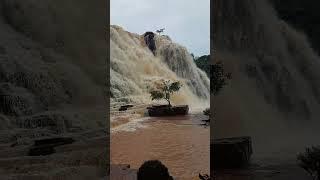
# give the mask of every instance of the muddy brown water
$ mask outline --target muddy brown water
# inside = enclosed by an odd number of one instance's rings
[[[157,159],[164,163],[168,168],[171,175],[178,179],[198,179],[199,172],[209,174],[210,164],[210,130],[208,127],[200,126],[202,120],[207,118],[199,113],[195,113],[187,116],[153,118],[149,118],[142,122],[141,122],[144,126],[133,131],[119,131],[111,133],[111,164],[130,164],[131,168],[138,169],[144,161],[148,160]]]

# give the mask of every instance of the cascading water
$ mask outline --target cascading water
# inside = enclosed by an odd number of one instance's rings
[[[173,42],[166,36],[162,36],[154,35],[155,44],[156,48],[154,54],[147,45],[144,35],[139,35],[127,32],[120,27],[116,26],[111,26],[110,28],[111,76],[111,93],[112,101],[124,101],[146,103],[150,103],[150,96],[148,92],[153,85],[155,83],[161,80],[178,80],[182,82],[183,86],[180,92],[173,95],[172,100],[174,104],[189,104],[192,106],[196,106],[204,102],[208,104],[209,94],[209,80],[205,73],[198,68],[193,61],[192,57],[185,48]]]
[[[256,152],[264,152],[268,153],[277,152],[282,149],[285,154],[296,153],[314,140],[310,133],[315,132],[318,127],[320,83],[320,60],[308,43],[307,39],[302,33],[298,32],[285,22],[279,19],[271,5],[266,1],[245,0],[241,1],[233,0],[228,1],[218,0],[214,6],[214,28],[213,32],[215,59],[223,62],[227,72],[231,72],[233,79],[214,100],[214,105],[216,109],[216,121],[213,129],[215,137],[237,136],[249,135],[253,137]]]

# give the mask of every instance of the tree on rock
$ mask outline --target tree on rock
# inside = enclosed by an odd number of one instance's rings
[[[182,84],[178,81],[171,83],[171,81],[169,80],[167,81],[163,81],[162,85],[156,90],[154,90],[150,91],[151,96],[152,100],[159,100],[163,99],[167,101],[169,106],[171,106],[171,100],[170,102],[171,94],[175,93],[173,92],[178,92],[182,86]]]
[[[164,28],[160,29],[155,31],[160,35],[162,33],[164,33],[162,32],[166,29]]]

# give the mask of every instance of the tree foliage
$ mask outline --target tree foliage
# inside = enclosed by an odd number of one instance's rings
[[[213,95],[217,95],[220,91],[227,83],[227,81],[231,79],[231,73],[226,73],[224,70],[223,63],[219,61],[212,65],[210,65],[210,55],[206,55],[196,58],[195,58],[193,54],[191,54],[197,67],[201,69],[205,72],[206,72],[209,77],[210,75],[210,84],[211,93],[213,93]]]
[[[210,117],[211,115],[210,108],[208,108],[204,110],[203,113],[205,115]]]
[[[310,148],[306,148],[305,152],[303,153],[298,154],[297,159],[300,167],[301,167],[305,170],[312,176],[314,180],[320,180],[320,147],[314,147],[314,146]]]
[[[193,56],[194,61],[198,68],[199,68],[205,72],[206,72],[206,73],[208,76],[209,78],[210,74],[210,55],[206,55],[199,57],[195,57]]]
[[[167,101],[169,105],[170,107],[171,105],[171,100],[170,102],[171,94],[173,94],[175,92],[179,91],[182,86],[182,84],[178,81],[171,83],[171,81],[169,80],[165,81],[163,81],[162,86],[156,90],[154,90],[150,91],[150,93],[152,100],[159,100],[163,99]]]
[[[210,84],[210,90],[213,94],[214,96],[218,94],[223,87],[227,84],[227,80],[229,80],[233,77],[231,77],[231,73],[225,73],[224,70],[222,62],[217,62],[213,65],[211,65],[210,76],[211,83]]]

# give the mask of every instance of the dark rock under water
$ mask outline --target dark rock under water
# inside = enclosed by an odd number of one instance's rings
[[[54,148],[61,145],[70,144],[74,142],[74,139],[65,137],[66,138],[60,137],[58,138],[49,138],[45,139],[35,140],[34,144],[30,149],[28,155],[31,156],[49,155],[54,153],[56,152]]]
[[[155,34],[152,32],[146,32],[144,35],[144,39],[146,44],[148,47],[153,53],[155,55],[156,48],[155,39],[154,41]]]
[[[176,106],[163,105],[160,105],[156,106],[152,106],[147,108],[148,110],[149,116],[171,116],[180,115],[184,115],[188,114],[189,108],[189,106],[188,105]]]
[[[214,144],[209,145],[213,147],[211,153],[213,154],[212,159],[214,169],[235,168],[241,168],[246,166],[249,164],[250,158],[253,152],[252,147],[251,137],[238,137],[219,139],[215,139],[213,143]]]

